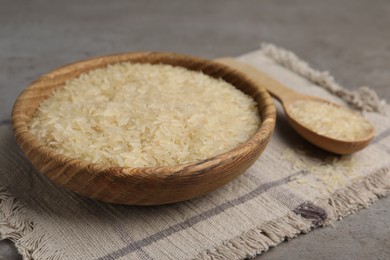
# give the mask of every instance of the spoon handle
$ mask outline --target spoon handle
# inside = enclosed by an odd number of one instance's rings
[[[225,57],[227,58],[220,58],[215,60],[215,61],[223,64],[240,71],[244,73],[263,87],[274,97],[285,105],[288,102],[303,96],[302,95],[286,87],[279,82],[267,75],[263,72],[251,66],[238,61],[233,58]]]

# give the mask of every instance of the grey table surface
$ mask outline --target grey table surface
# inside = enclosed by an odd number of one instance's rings
[[[317,69],[329,70],[343,86],[351,89],[367,85],[375,89],[381,98],[390,100],[390,1],[382,0],[370,1],[354,0],[340,1],[288,0],[242,1],[107,1],[100,0],[88,1],[0,0],[0,120],[9,120],[13,102],[20,91],[38,76],[61,65],[84,58],[111,53],[146,50],[179,52],[209,58],[242,54],[258,48],[261,42],[270,42],[293,51]],[[331,227],[319,229],[282,244],[259,257],[263,259],[390,259],[390,196],[377,202],[371,208],[362,210]],[[0,241],[0,259],[18,259],[12,244],[8,241]]]

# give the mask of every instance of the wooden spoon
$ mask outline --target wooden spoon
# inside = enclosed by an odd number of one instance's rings
[[[309,128],[301,124],[294,116],[291,112],[291,105],[296,102],[304,100],[309,101],[325,102],[325,103],[333,105],[338,108],[345,110],[346,108],[322,99],[315,97],[308,96],[300,94],[286,87],[279,82],[257,69],[249,65],[240,62],[232,58],[222,58],[214,60],[216,61],[238,70],[242,72],[269,91],[271,95],[281,102],[285,111],[287,119],[291,126],[305,139],[315,145],[325,150],[338,154],[350,154],[362,149],[368,145],[374,136],[374,127],[371,125],[365,136],[357,140],[349,141],[331,138],[331,137],[320,134]],[[353,113],[355,112],[351,111],[349,112]],[[366,123],[369,123],[364,119]]]

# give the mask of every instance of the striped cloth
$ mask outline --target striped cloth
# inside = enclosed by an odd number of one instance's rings
[[[263,154],[246,173],[229,184],[205,196],[188,201],[169,205],[146,207],[115,205],[99,202],[77,195],[51,183],[31,166],[19,149],[14,140],[9,119],[0,122],[0,233],[2,238],[10,238],[15,242],[20,253],[27,259],[240,259],[254,256],[281,242],[298,234],[332,222],[368,205],[376,199],[390,192],[390,118],[384,114],[390,111],[389,106],[380,103],[374,93],[365,88],[355,93],[339,87],[328,74],[315,71],[290,52],[267,44],[262,49],[239,57],[239,59],[261,69],[288,86],[300,92],[321,97],[342,104],[348,104],[365,110],[364,115],[376,127],[377,136],[369,147],[349,157],[339,157],[319,150],[302,139],[287,124],[280,106],[278,105],[278,118],[275,132],[270,143]]]

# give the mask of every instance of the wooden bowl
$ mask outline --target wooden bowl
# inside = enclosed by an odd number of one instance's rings
[[[265,148],[273,132],[275,121],[275,108],[272,100],[267,91],[238,72],[218,63],[193,57],[168,53],[143,52],[145,53],[131,53],[112,55],[85,60],[64,66],[42,76],[33,82],[20,94],[14,105],[12,115],[12,123],[16,140],[27,157],[37,169],[53,182],[79,194],[98,200],[114,203],[133,205],[151,205],[164,204],[187,200],[208,193],[229,182],[244,172],[259,156]],[[126,61],[137,63],[168,64],[175,66],[181,66],[194,71],[201,71],[205,74],[217,78],[221,78],[255,99],[257,103],[262,122],[257,132],[248,141],[225,153],[197,162],[173,166],[133,168],[109,166],[76,159],[60,154],[53,149],[39,142],[28,129],[29,123],[41,101],[45,99],[56,89],[63,87],[67,80],[77,77],[82,73],[116,63]]]

